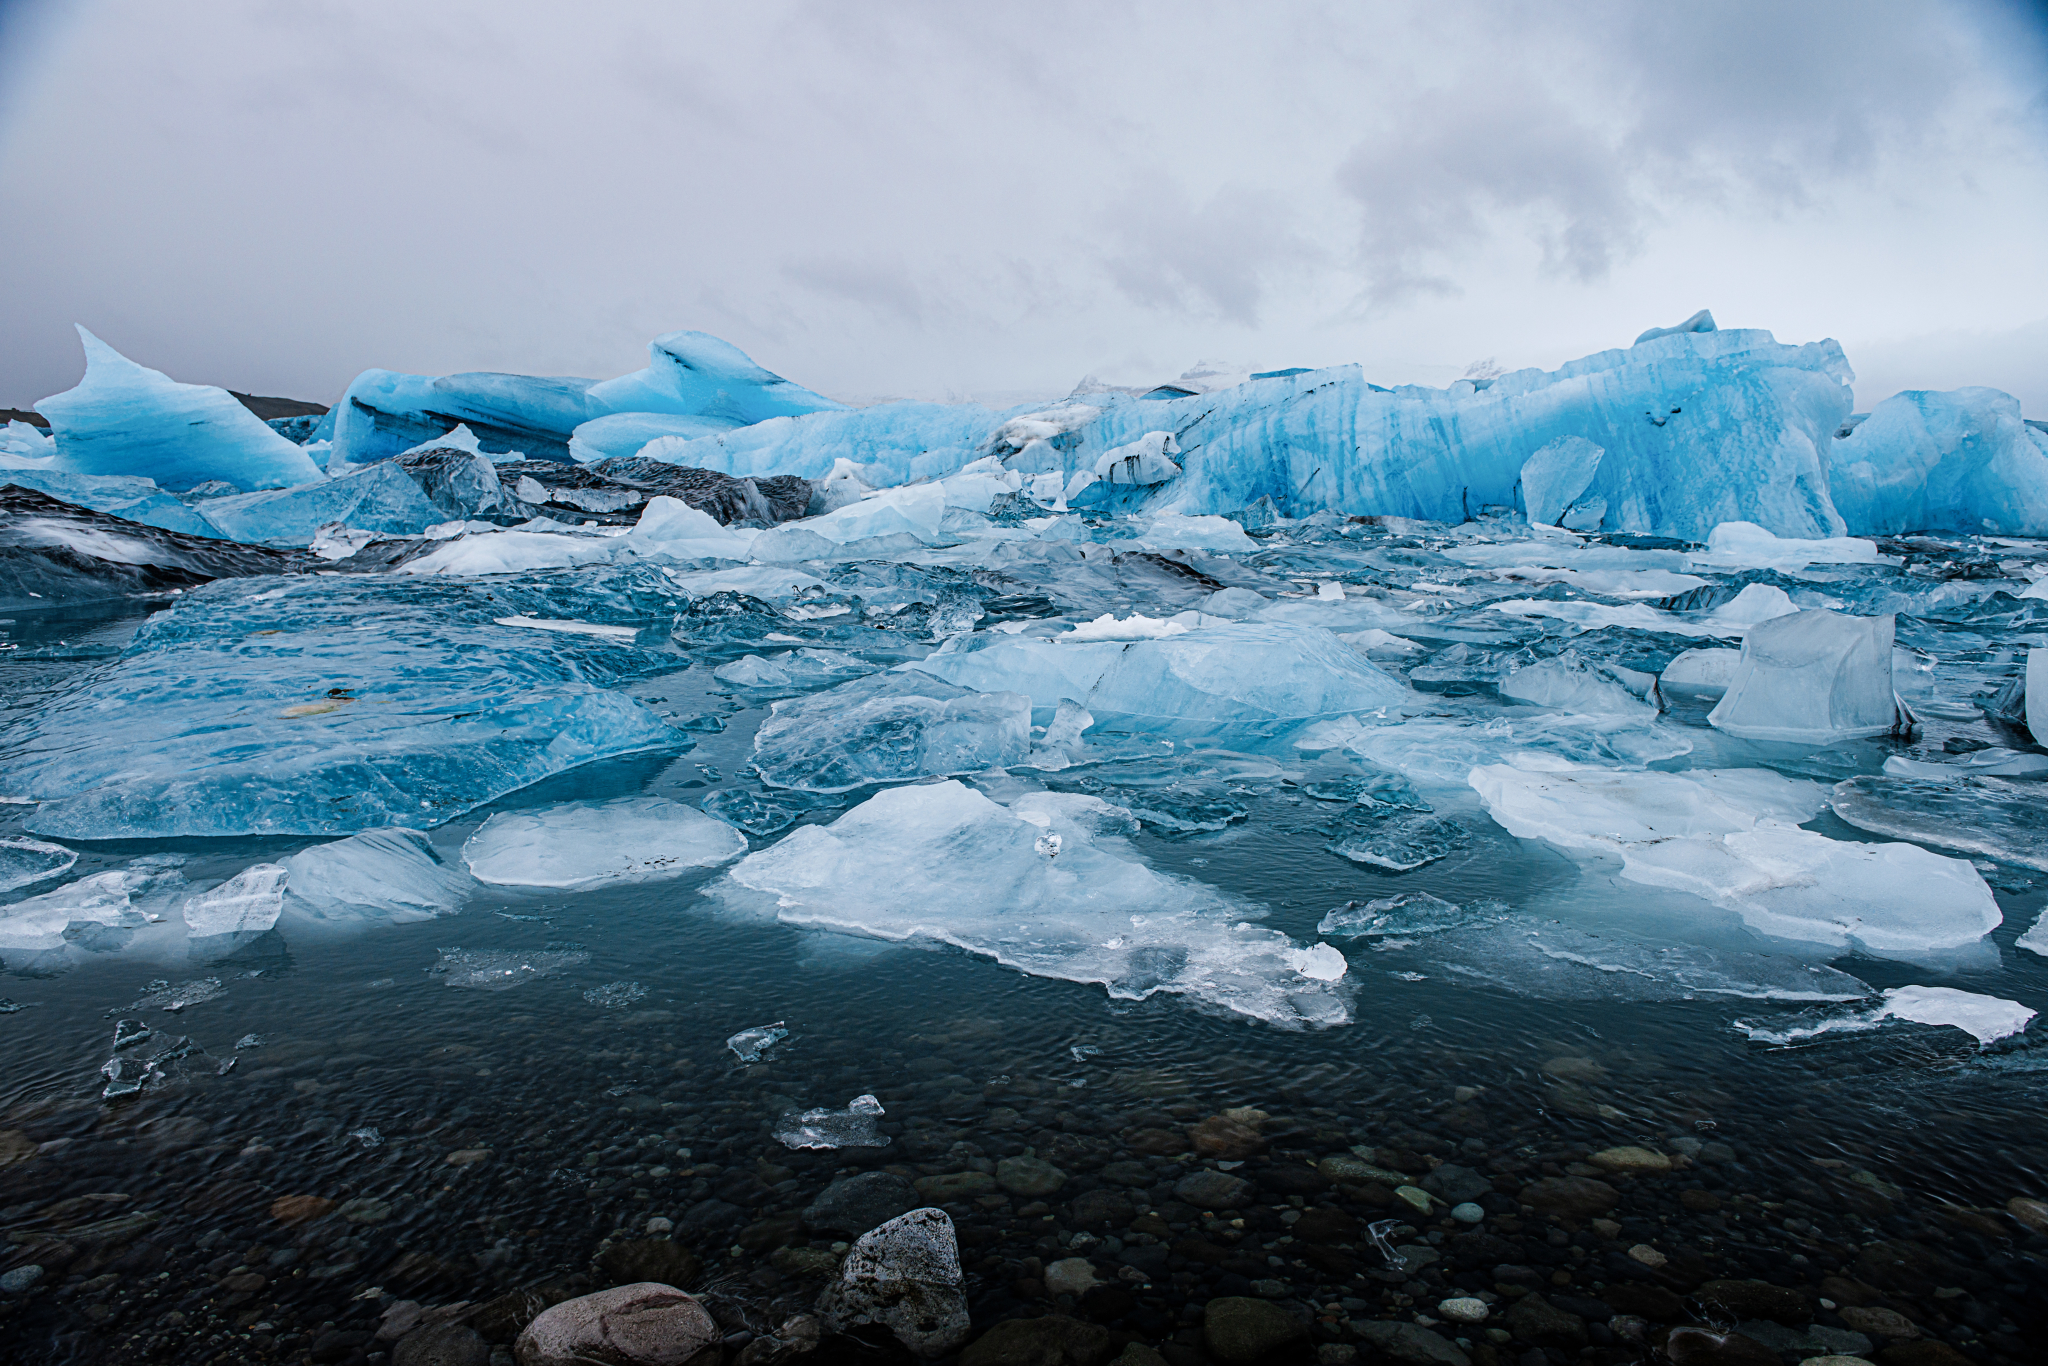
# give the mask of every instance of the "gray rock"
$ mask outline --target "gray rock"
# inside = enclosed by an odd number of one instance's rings
[[[1033,1157],[1009,1157],[997,1162],[995,1174],[997,1184],[1012,1195],[1027,1198],[1038,1198],[1052,1195],[1066,1184],[1067,1174],[1049,1162]]]
[[[1491,1181],[1476,1170],[1452,1163],[1443,1163],[1419,1183],[1424,1190],[1437,1196],[1450,1206],[1478,1200],[1494,1189]]]
[[[1584,1320],[1552,1305],[1539,1293],[1530,1293],[1519,1298],[1503,1317],[1502,1326],[1517,1340],[1539,1346],[1574,1351],[1587,1343]]]
[[[392,1353],[392,1366],[488,1366],[491,1355],[490,1349],[479,1334],[467,1325],[449,1322],[422,1324],[400,1339]]]
[[[1380,1355],[1422,1366],[1470,1366],[1470,1357],[1454,1343],[1416,1323],[1379,1320],[1368,1320],[1355,1324],[1360,1336],[1374,1347]]]
[[[40,1265],[29,1264],[14,1268],[0,1275],[0,1291],[9,1294],[19,1294],[33,1287],[42,1278],[43,1270]]]
[[[702,1201],[691,1208],[680,1222],[680,1229],[686,1235],[697,1235],[731,1226],[744,1215],[740,1207],[715,1198]]]
[[[924,1207],[899,1216],[864,1234],[845,1257],[839,1280],[826,1288],[818,1302],[818,1313],[835,1332],[871,1323],[886,1328],[914,1354],[928,1359],[948,1355],[965,1342],[971,1329],[954,1227],[942,1209]]]
[[[1748,1320],[1737,1323],[1736,1331],[1780,1353],[1791,1351],[1809,1356],[1824,1355],[1868,1357],[1874,1344],[1871,1338],[1859,1332],[1816,1325],[1799,1328],[1785,1326],[1770,1320]]]
[[[596,1360],[616,1366],[681,1366],[701,1359],[707,1366],[720,1360],[723,1333],[704,1306],[693,1297],[668,1286],[644,1282],[578,1297],[546,1309],[521,1333],[514,1347],[518,1366],[585,1366]]]
[[[1251,1366],[1279,1349],[1307,1337],[1307,1326],[1279,1306],[1262,1299],[1235,1296],[1211,1299],[1204,1308],[1203,1341],[1209,1355],[1229,1366]]]
[[[1244,1208],[1254,1202],[1256,1192],[1251,1183],[1235,1176],[1205,1168],[1182,1178],[1174,1187],[1175,1197],[1199,1209],[1210,1210]]]
[[[801,1213],[804,1224],[816,1230],[844,1233],[856,1237],[920,1205],[916,1189],[908,1179],[888,1172],[875,1171],[835,1180]]]

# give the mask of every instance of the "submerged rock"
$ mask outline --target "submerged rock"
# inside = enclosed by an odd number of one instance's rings
[[[586,1366],[595,1361],[611,1366],[683,1366],[696,1361],[716,1362],[724,1334],[699,1300],[670,1286],[654,1283],[637,1283],[570,1299],[543,1311],[521,1333],[513,1350],[519,1366]]]
[[[927,1208],[910,1211],[860,1236],[842,1265],[840,1279],[821,1295],[817,1310],[828,1325],[840,1332],[871,1324],[885,1328],[916,1356],[932,1358],[950,1354],[965,1341],[971,1329],[953,1221],[941,1209]]]

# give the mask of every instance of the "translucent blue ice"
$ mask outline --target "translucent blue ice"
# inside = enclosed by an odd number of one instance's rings
[[[77,474],[138,476],[152,479],[161,487],[180,491],[209,480],[223,480],[242,489],[280,487],[319,478],[320,470],[300,447],[278,434],[221,387],[181,384],[125,358],[80,326],[87,362],[86,374],[75,388],[41,400],[35,408],[52,421],[60,467]]]
[[[1846,436],[1831,444],[1831,495],[1851,534],[1868,535],[1921,531],[1937,531],[2035,536],[2048,535],[2048,435],[2024,422],[2017,399],[1990,388],[1966,388],[1948,392],[1906,391],[1882,402]]]
[[[369,369],[352,382],[337,409],[331,435],[337,455],[351,464],[377,461],[466,423],[493,453],[514,448],[533,458],[571,459],[570,439],[587,423],[624,414],[653,414],[704,419],[697,427],[726,426],[839,408],[836,403],[761,368],[736,347],[702,332],[668,332],[651,343],[649,367],[604,382],[572,377],[541,377],[485,372],[432,377]],[[593,448],[625,443],[633,424],[592,428],[583,442]],[[591,458],[638,453],[636,448],[602,450]],[[648,425],[653,435],[665,434],[658,424]]]
[[[61,470],[0,469],[0,485],[12,484],[37,490],[64,501],[133,522],[187,534],[220,539],[238,539],[233,534],[217,525],[204,513],[163,490],[147,477],[72,474]]]
[[[449,519],[426,498],[418,483],[400,467],[386,461],[292,488],[254,492],[207,501],[205,511],[224,536],[247,543],[292,546],[310,545],[320,525],[336,523],[393,536],[418,535],[430,526]]]
[[[648,618],[660,609],[659,574],[644,568],[591,570],[570,580],[500,580],[484,586],[443,579],[329,577],[220,581],[195,590],[147,622],[118,661],[90,674],[9,730],[0,762],[0,795],[42,803],[25,823],[33,832],[94,839],[269,833],[338,834],[387,826],[432,827],[490,800],[581,764],[623,754],[689,748],[688,739],[612,684],[673,664],[673,658],[611,639],[501,626],[497,619],[523,611],[555,618]]]

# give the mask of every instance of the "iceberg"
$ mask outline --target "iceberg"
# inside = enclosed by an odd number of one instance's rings
[[[1741,650],[1709,647],[1688,650],[1675,657],[1659,677],[1660,689],[1719,697],[1724,695],[1738,672],[1742,654]]]
[[[304,849],[284,861],[288,891],[287,910],[296,919],[345,928],[371,923],[412,923],[454,913],[475,889],[469,876],[444,861],[425,835],[414,829],[385,827]]]
[[[481,372],[432,377],[370,369],[355,379],[335,408],[332,438],[337,457],[355,465],[379,460],[466,423],[493,452],[517,450],[530,457],[572,461],[571,441],[586,423],[627,414],[701,418],[731,426],[836,409],[842,406],[761,368],[736,347],[702,332],[678,331],[659,336],[650,345],[649,367],[608,381]],[[595,429],[583,445],[587,451],[612,443],[629,425]],[[607,450],[606,455],[633,455],[635,451]]]
[[[917,674],[889,673],[858,679],[801,699],[777,702],[754,736],[753,765],[765,785],[821,793],[842,792],[877,783],[906,781],[924,776],[958,774],[1022,763],[1031,753],[1031,701],[1013,691],[978,692]]]
[[[1811,564],[1873,564],[1881,561],[1875,542],[1854,537],[1806,538],[1776,534],[1764,527],[1748,521],[1727,521],[1714,526],[1708,535],[1705,550],[1688,555],[1689,565],[1712,569],[1749,569],[1772,568],[1796,570]]]
[[[1853,617],[1818,608],[1780,616],[1753,627],[1746,635],[1740,660],[1721,700],[1708,715],[1710,725],[1745,739],[1818,744],[1891,733],[1907,724],[1892,685],[1893,616]]]
[[[0,489],[7,486],[36,491],[56,500],[127,521],[185,535],[215,539],[234,539],[233,535],[214,523],[206,514],[159,488],[150,478],[74,474],[58,469],[0,469]]]
[[[1028,694],[1032,707],[1051,709],[1070,699],[1093,714],[1099,726],[1177,737],[1270,735],[1300,724],[1336,715],[1414,703],[1415,694],[1323,628],[1276,622],[1242,622],[1148,640],[1062,642],[1015,636],[976,635],[964,644],[897,667],[899,672],[916,670],[980,692],[1012,689]]]
[[[1510,672],[1498,686],[1502,698],[1574,713],[1652,717],[1660,710],[1655,701],[1645,700],[1657,683],[1656,677],[1586,658],[1570,651]]]
[[[181,384],[127,359],[81,326],[77,329],[85,350],[87,373],[75,388],[39,401],[34,407],[51,421],[59,469],[83,476],[144,476],[163,488],[181,489],[220,479],[241,489],[279,487],[317,480],[322,473],[301,448],[277,433],[222,388]]]
[[[389,461],[347,471],[332,479],[276,490],[266,490],[209,500],[205,514],[224,536],[243,543],[288,546],[310,546],[325,525],[338,524],[395,538],[415,536],[446,519],[402,466]]]
[[[1933,960],[1971,947],[2002,922],[2002,914],[1982,878],[1970,864],[1903,843],[1874,845],[1834,840],[1798,827],[1824,805],[1820,787],[1760,769],[1696,770],[1670,773],[1494,766],[1475,767],[1469,781],[1497,823],[1517,837],[1541,839],[1558,848],[1619,857],[1625,881],[1686,892],[1732,910],[1752,929],[1771,937],[1915,961]]]
[[[1679,332],[1574,361],[1553,372],[1523,370],[1487,382],[1461,381],[1447,389],[1374,387],[1354,365],[1253,379],[1231,388],[1157,401],[1104,393],[1055,409],[1010,411],[905,403],[781,419],[682,443],[665,458],[743,476],[787,471],[817,479],[850,456],[888,483],[939,477],[988,454],[1025,475],[1056,473],[1068,484],[1107,455],[1159,430],[1173,433],[1183,474],[1145,490],[1117,491],[1152,513],[1225,515],[1267,499],[1286,517],[1304,517],[1321,509],[1459,523],[1490,505],[1523,507],[1523,470],[1546,447],[1560,472],[1541,496],[1554,502],[1580,470],[1587,480],[1571,497],[1585,530],[1627,531],[1703,541],[1716,524],[1747,520],[1789,537],[1838,538],[1846,528],[1828,495],[1829,446],[1850,409],[1849,368],[1835,341],[1783,346],[1761,329]]]
[[[662,438],[693,439],[725,431],[739,424],[727,420],[703,416],[654,412],[620,412],[582,422],[571,432],[567,447],[569,458],[583,464],[593,464],[601,460],[637,457],[650,443]]]
[[[118,661],[87,675],[8,731],[0,758],[0,794],[41,803],[26,823],[37,834],[96,839],[271,833],[338,834],[391,825],[429,827],[580,763],[634,753],[688,748],[690,742],[641,703],[605,685],[674,665],[670,656],[619,642],[495,625],[508,606],[585,619],[606,609],[605,580],[586,575],[577,583],[499,583],[477,588],[447,580],[359,577],[219,581],[193,590],[144,625]],[[644,592],[643,570],[606,572],[613,591]]]
[[[1828,455],[1830,491],[1848,530],[1854,535],[1883,535],[1919,531],[2048,536],[2048,435],[2024,421],[2018,399],[1990,388],[1967,388],[1949,392],[1907,391],[1885,400],[1847,434],[1832,442]]]
[[[727,862],[747,851],[747,840],[738,830],[689,806],[659,797],[631,797],[596,803],[575,803],[492,815],[463,846],[463,858],[476,880],[490,885],[582,890],[618,883],[660,879]]]
[[[884,940],[956,947],[1031,975],[1103,986],[1114,999],[1137,1000],[1161,993],[1180,995],[1229,1012],[1292,1027],[1345,1023],[1350,1012],[1326,954],[1309,956],[1284,934],[1249,923],[1264,912],[1204,885],[1160,874],[1141,861],[1120,838],[1132,825],[1128,813],[1088,795],[1032,792],[1004,805],[956,781],[886,789],[827,825],[805,826],[737,864],[707,892],[733,908],[799,926]]]

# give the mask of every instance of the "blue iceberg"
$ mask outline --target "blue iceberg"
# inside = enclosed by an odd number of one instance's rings
[[[145,624],[118,662],[91,674],[9,730],[0,760],[0,795],[41,803],[26,826],[62,838],[106,839],[255,834],[341,834],[389,826],[429,828],[512,791],[596,759],[689,747],[690,740],[613,685],[676,664],[674,657],[609,637],[501,626],[500,619],[525,611],[551,619],[648,620],[671,601],[656,570],[642,567],[593,570],[572,579],[510,580],[480,586],[440,579],[346,577],[221,581],[194,590]]]
[[[182,384],[131,361],[79,326],[87,363],[86,375],[75,388],[37,402],[36,409],[52,422],[59,467],[73,474],[142,476],[164,488],[180,490],[214,479],[245,489],[279,487],[315,480],[322,472],[300,447],[280,435],[221,387]]]
[[[483,372],[433,377],[370,369],[356,378],[335,408],[333,426],[316,431],[315,437],[331,437],[337,457],[352,465],[375,462],[443,434],[458,424],[467,425],[493,454],[516,450],[531,458],[572,460],[571,441],[587,423],[626,414],[702,419],[699,423],[665,427],[654,422],[593,427],[580,443],[593,459],[636,454],[639,447],[626,448],[632,432],[643,429],[657,436],[835,409],[842,406],[761,368],[736,347],[705,333],[679,330],[652,341],[648,368],[607,381]]]
[[[1855,536],[1923,531],[2048,536],[2048,434],[2023,420],[2018,400],[1996,389],[1967,388],[1948,392],[1908,391],[1881,402],[1847,434],[1834,442],[1829,456],[1831,493],[1848,531]]]

